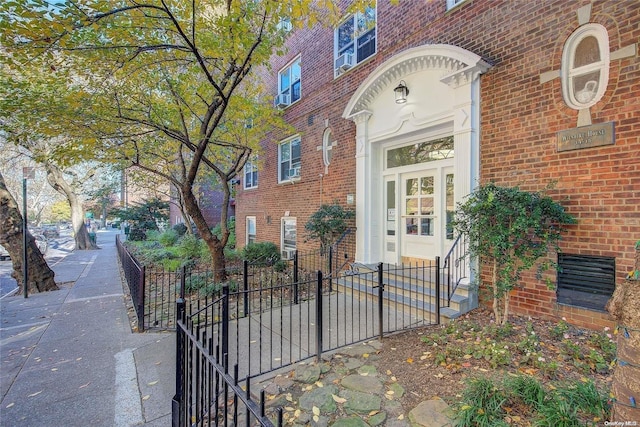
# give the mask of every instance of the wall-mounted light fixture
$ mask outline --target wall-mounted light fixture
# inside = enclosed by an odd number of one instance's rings
[[[409,94],[409,90],[404,81],[405,80],[401,80],[397,87],[396,86],[394,90],[395,94],[395,102],[398,104],[402,104],[407,102],[407,95]]]

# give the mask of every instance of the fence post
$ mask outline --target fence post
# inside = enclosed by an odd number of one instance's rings
[[[146,267],[141,265],[141,268],[139,280],[140,280],[138,288],[138,305],[137,309],[138,327],[138,332],[144,332],[145,328],[144,320],[145,316],[144,309],[145,311],[145,294],[146,272]]]
[[[221,338],[222,352],[222,357],[224,361],[227,354],[228,356],[229,348],[229,293],[230,293],[228,284],[222,287],[223,294],[222,307],[222,334]],[[228,364],[225,364],[225,373],[228,373]]]
[[[435,260],[436,266],[435,271],[436,269],[436,276],[435,280],[436,292],[435,291],[436,299],[436,324],[440,324],[440,312],[441,304],[440,299],[441,289],[441,280],[440,261],[440,257],[436,256]]]
[[[179,298],[184,299],[185,295],[186,287],[186,267],[184,264],[181,268],[180,290]]]
[[[320,363],[322,354],[323,342],[323,311],[322,290],[322,286],[323,276],[321,271],[317,271],[317,276],[316,301],[316,336],[317,354],[316,358],[318,363]]]
[[[179,427],[183,418],[182,406],[183,398],[183,389],[184,367],[183,363],[184,357],[184,332],[182,328],[185,322],[185,303],[184,299],[180,298],[176,301],[176,314],[178,322],[176,322],[176,352],[175,361],[176,359],[175,374],[176,378],[175,385],[175,394],[172,400],[172,427]]]
[[[329,246],[328,260],[329,268],[328,272],[329,276],[329,293],[331,294],[332,290],[333,266],[333,246]]]
[[[243,280],[244,302],[244,315],[245,317],[249,316],[249,293],[248,270],[248,260],[243,260]]]
[[[299,299],[298,278],[298,251],[296,250],[294,254],[294,266],[293,277],[294,299],[294,304],[298,304]]]
[[[377,277],[378,285],[378,305],[379,327],[379,336],[382,341],[384,328],[383,321],[384,321],[383,314],[384,309],[383,304],[384,293],[383,272],[383,262],[379,262],[377,270],[378,270],[378,279]]]

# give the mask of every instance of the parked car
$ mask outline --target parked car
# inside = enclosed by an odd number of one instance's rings
[[[37,234],[38,235],[33,235],[36,245],[40,251],[43,255],[45,254],[48,248],[48,242],[47,238],[43,235]]]
[[[59,237],[59,231],[57,225],[50,224],[48,225],[43,225],[42,229],[42,233],[45,237],[50,238],[55,238]]]
[[[2,246],[0,244],[0,260],[4,260],[9,258],[9,254],[7,250]]]

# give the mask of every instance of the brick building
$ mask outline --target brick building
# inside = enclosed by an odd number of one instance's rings
[[[490,182],[537,192],[556,182],[550,195],[578,219],[562,241],[564,271],[598,269],[583,281],[552,275],[559,288],[552,291],[532,275],[525,276],[526,287],[513,291],[512,311],[547,317],[566,317],[570,322],[596,328],[610,322],[603,305],[615,282],[623,280],[633,261],[633,245],[640,237],[640,59],[637,48],[640,32],[640,1],[545,0],[536,2],[487,0],[414,0],[393,5],[381,0],[374,7],[347,17],[335,29],[319,26],[290,31],[287,55],[272,57],[272,72],[264,77],[286,119],[297,131],[265,142],[258,159],[246,167],[236,195],[237,240],[240,247],[251,241],[272,241],[285,250],[311,248],[304,238],[304,225],[321,204],[336,202],[356,210],[356,261],[397,263],[445,255],[455,240],[448,224],[455,206],[479,183]],[[590,286],[598,289],[602,295],[592,296]]]

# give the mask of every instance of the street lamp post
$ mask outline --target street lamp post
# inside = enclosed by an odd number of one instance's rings
[[[34,168],[30,167],[23,167],[23,290],[24,298],[28,298],[28,241],[27,234],[28,230],[27,201],[27,179],[34,179]]]

